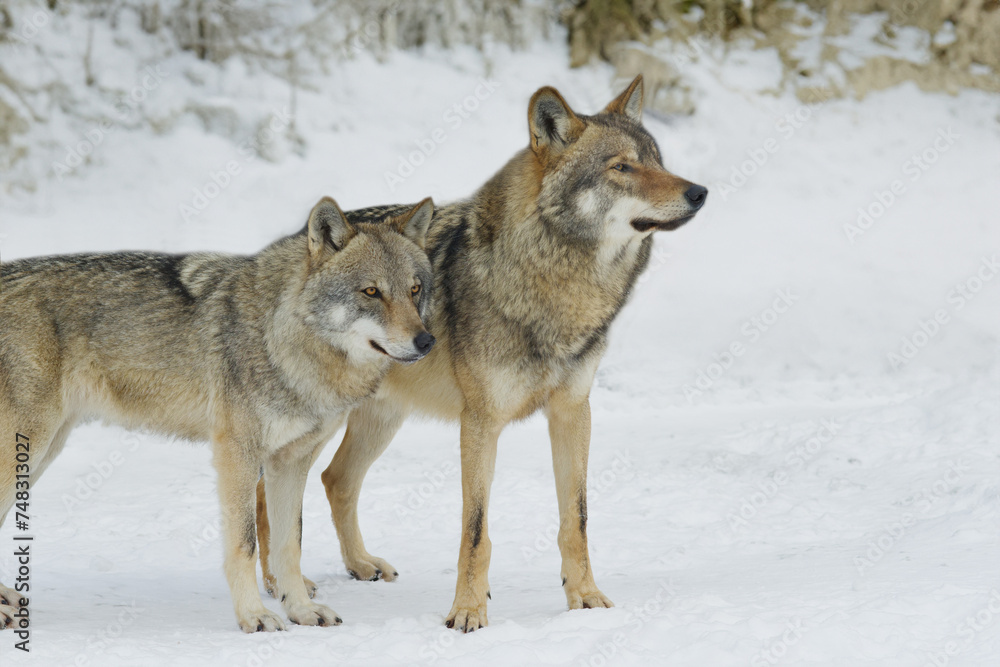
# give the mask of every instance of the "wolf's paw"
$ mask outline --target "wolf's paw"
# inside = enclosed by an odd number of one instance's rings
[[[242,631],[246,633],[282,631],[286,629],[283,620],[277,615],[262,607],[262,608],[245,615],[238,616],[239,625]]]
[[[0,604],[0,630],[14,626],[14,615],[17,610],[15,607],[8,605]]]
[[[272,574],[263,575],[265,590],[269,596],[276,599],[279,597],[277,593],[278,588],[277,586],[276,579]],[[314,598],[316,595],[319,587],[309,579],[303,576],[303,581],[310,599]]]
[[[318,586],[312,581],[306,577],[303,576],[303,582],[306,588],[308,595],[310,599],[314,599],[316,595],[318,590]]]
[[[21,594],[15,590],[0,584],[0,605],[19,607],[20,605]]]
[[[613,602],[597,589],[588,590],[566,591],[569,609],[581,609],[610,608],[614,607]]]
[[[470,633],[487,626],[486,604],[483,604],[474,609],[466,608],[453,607],[444,624],[448,627],[464,633]]]
[[[385,560],[366,554],[365,557],[345,563],[349,574],[355,579],[363,581],[375,581],[381,579],[388,582],[394,581],[399,575],[395,568]]]
[[[269,596],[273,598],[277,598],[277,584],[276,579],[273,574],[265,573],[263,576],[264,589]]]
[[[343,622],[341,618],[338,614],[327,606],[315,603],[298,605],[287,610],[289,619],[292,622],[300,625],[313,626],[328,626],[339,625]]]
[[[20,607],[21,594],[14,590],[0,584],[0,630],[13,626],[15,622],[15,614]]]

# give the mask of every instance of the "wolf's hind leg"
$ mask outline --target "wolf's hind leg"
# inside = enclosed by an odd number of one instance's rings
[[[358,521],[357,508],[362,484],[369,467],[385,450],[407,416],[407,411],[389,401],[370,399],[350,413],[345,436],[328,468],[321,473],[346,568],[353,577],[360,580],[378,580],[392,581],[398,577],[396,569],[386,561],[367,552],[362,537]]]
[[[69,419],[57,427],[60,418],[58,407],[54,406],[47,411],[52,417],[48,420],[41,420],[36,415],[30,420],[17,416],[17,411],[11,405],[0,405],[0,456],[4,457],[0,465],[0,526],[3,526],[10,511],[19,500],[18,494],[28,494],[44,471],[63,447],[74,423]],[[22,600],[27,598],[27,594],[0,584],[0,630],[14,626]],[[0,402],[6,400],[0,396]]]

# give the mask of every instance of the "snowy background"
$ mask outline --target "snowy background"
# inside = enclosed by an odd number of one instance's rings
[[[14,634],[0,633],[3,665],[530,664],[575,665],[988,665],[1000,654],[1000,96],[978,91],[929,95],[908,84],[866,97],[804,104],[780,88],[781,66],[774,52],[736,44],[677,60],[697,105],[692,116],[645,116],[671,171],[711,189],[708,205],[689,226],[657,237],[652,265],[616,325],[594,389],[589,536],[596,580],[617,608],[567,612],[559,580],[556,503],[545,423],[539,416],[509,428],[501,438],[490,516],[493,553],[488,630],[463,637],[442,626],[454,592],[461,505],[457,426],[409,421],[368,477],[359,508],[367,547],[400,570],[398,582],[354,582],[345,572],[319,475],[336,445],[329,445],[306,488],[303,571],[320,585],[319,599],[342,614],[345,625],[248,636],[238,632],[222,568],[215,480],[208,449],[98,425],[82,426],[32,493],[32,653],[13,651]],[[432,196],[440,203],[468,196],[527,141],[526,102],[537,87],[554,84],[579,112],[596,112],[625,86],[608,64],[569,69],[560,28],[517,51],[500,45],[357,54],[325,72],[313,71],[292,98],[286,81],[235,60],[212,66],[185,52],[154,61],[119,36],[94,34],[89,68],[104,84],[121,90],[114,113],[56,114],[27,132],[33,153],[8,177],[33,181],[0,194],[0,251],[4,260],[33,255],[123,249],[252,251],[301,226],[318,197],[332,195],[345,209]],[[54,20],[31,38],[47,55],[26,47],[3,50],[3,67],[25,78],[54,77],[84,87],[83,28]],[[12,584],[11,525],[0,530],[0,581]],[[425,148],[438,127],[446,140]]]

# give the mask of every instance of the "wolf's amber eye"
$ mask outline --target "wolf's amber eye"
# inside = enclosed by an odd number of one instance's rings
[[[369,287],[365,289],[364,288],[363,293],[367,296],[372,298],[376,298],[380,296],[380,292],[377,288],[373,287]]]
[[[417,284],[417,285],[412,286],[411,291],[412,295],[416,296],[420,293],[421,289],[421,285]]]
[[[633,170],[628,164],[622,163],[617,163],[611,167],[612,169],[620,172],[629,172]]]

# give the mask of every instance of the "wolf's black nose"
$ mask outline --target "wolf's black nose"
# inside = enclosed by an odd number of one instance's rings
[[[418,352],[425,355],[432,349],[436,341],[435,337],[426,331],[423,331],[416,336],[414,340],[414,345]]]
[[[692,185],[684,194],[685,198],[689,201],[690,205],[696,209],[700,209],[706,201],[708,191],[705,187],[698,185]]]

